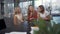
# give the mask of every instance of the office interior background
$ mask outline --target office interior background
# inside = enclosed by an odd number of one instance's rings
[[[50,15],[51,15],[51,22],[53,27],[54,26],[54,24],[58,27],[58,30],[60,30],[59,28],[60,27],[59,24],[60,24],[60,0],[0,0],[2,2],[0,3],[0,7],[2,7],[2,8],[0,8],[0,19],[3,19],[4,18],[5,19],[5,23],[6,23],[7,29],[6,30],[8,33],[10,30],[9,29],[11,28],[11,26],[13,26],[13,14],[14,14],[14,7],[19,6],[21,9],[22,10],[22,13],[24,15],[25,18],[27,16],[27,10],[29,5],[33,5],[36,11],[39,5],[43,5],[45,7],[45,10],[46,10],[50,12]],[[57,23],[58,25],[56,25]],[[5,16],[3,17],[3,16]],[[58,31],[56,30],[56,31]],[[56,27],[55,27],[56,28]],[[9,31],[8,30],[9,30]]]

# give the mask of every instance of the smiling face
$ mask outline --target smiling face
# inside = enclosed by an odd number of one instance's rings
[[[44,13],[44,7],[42,5],[38,7],[38,11],[42,13],[43,11]]]
[[[15,14],[20,14],[21,13],[21,9],[18,7],[16,7],[15,10]]]
[[[20,8],[17,8],[17,13],[19,14],[21,12]]]
[[[33,6],[29,6],[28,10],[29,8],[29,11],[33,11],[34,10]]]
[[[41,11],[39,6],[37,10],[38,10],[39,13]]]

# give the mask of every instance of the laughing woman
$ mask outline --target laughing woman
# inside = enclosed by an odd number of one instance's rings
[[[46,29],[44,31],[44,28],[41,29],[47,34],[48,32],[49,31],[50,31],[51,24],[50,23],[50,13],[47,11],[45,9],[43,5],[40,5],[38,8],[38,20],[40,18],[44,20],[45,21],[47,22],[44,24],[45,26],[46,24]],[[43,27],[43,23],[42,26]]]
[[[29,5],[28,10],[28,22],[32,25],[30,26],[35,26],[33,22],[32,22],[34,19],[37,20],[37,11],[33,9],[35,8],[31,5]]]
[[[23,15],[22,17],[21,9],[18,7],[16,7],[15,10],[14,21],[14,25],[18,25],[18,24],[23,22]]]
[[[18,7],[16,7],[14,11],[14,20],[15,30],[17,30],[18,31],[24,29],[22,28],[23,26],[23,21],[24,23],[22,12],[21,14],[21,9]]]

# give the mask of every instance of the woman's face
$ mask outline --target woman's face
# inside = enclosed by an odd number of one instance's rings
[[[38,7],[37,11],[38,9],[38,12],[40,12],[40,8]]]
[[[30,6],[29,9],[31,11],[35,10],[34,9],[33,6]]]
[[[20,13],[21,9],[18,7],[16,10],[18,14]]]
[[[38,7],[37,11],[38,10],[40,12],[42,12],[42,8]]]

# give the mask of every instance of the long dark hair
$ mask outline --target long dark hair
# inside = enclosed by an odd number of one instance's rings
[[[40,12],[44,12],[45,10],[44,6],[42,5],[40,5],[39,8],[43,10]]]
[[[29,7],[33,5],[30,5],[28,6],[28,17],[30,14],[31,10],[29,8],[31,8]]]
[[[29,10],[30,6],[33,6],[31,5],[28,6],[28,11],[31,11]]]

